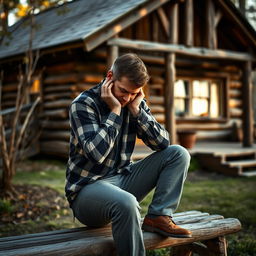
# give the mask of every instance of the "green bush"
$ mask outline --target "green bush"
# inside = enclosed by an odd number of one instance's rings
[[[9,200],[0,200],[0,213],[1,215],[8,214],[12,213],[14,209],[14,208]]]

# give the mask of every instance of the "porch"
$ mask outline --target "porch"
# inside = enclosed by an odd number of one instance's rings
[[[235,176],[244,176],[248,177],[256,175],[256,144],[253,144],[252,147],[243,147],[241,143],[233,142],[205,142],[197,142],[193,148],[189,150],[190,154],[196,158],[201,166],[209,171],[213,171],[228,175]],[[133,156],[133,160],[138,160],[143,158],[153,152],[150,149],[143,145],[136,145],[136,147]]]

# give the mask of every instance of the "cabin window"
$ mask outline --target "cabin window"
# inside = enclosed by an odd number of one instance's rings
[[[222,103],[220,95],[222,83],[222,81],[212,80],[208,80],[192,79],[194,80],[186,79],[184,80],[180,79],[175,82],[175,88],[174,92],[175,98],[175,110],[176,116],[181,117],[186,117],[199,118],[203,117],[212,118],[217,118],[223,116],[223,113],[221,113],[221,105]]]
[[[40,79],[37,77],[36,76],[33,80],[32,84],[30,88],[30,93],[32,94],[36,94],[40,93]]]

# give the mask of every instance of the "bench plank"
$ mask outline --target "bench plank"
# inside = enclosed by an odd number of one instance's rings
[[[0,255],[5,256],[38,255],[42,256],[57,255],[69,256],[82,255],[109,255],[113,254],[115,249],[111,232],[111,226],[110,225],[99,229],[80,228],[68,229],[57,231],[26,235],[14,237],[2,238],[0,240]],[[225,219],[220,215],[211,215],[197,211],[192,211],[185,213],[174,214],[174,221],[183,227],[191,230],[193,234],[191,238],[166,238],[154,233],[144,232],[144,241],[146,249],[151,249],[182,245],[200,241],[208,240],[220,237],[239,231],[241,228],[241,224],[238,219],[231,218]]]
[[[75,229],[75,232],[68,232],[71,230],[63,230],[63,232],[53,232],[53,234],[50,232],[46,232],[32,235],[27,235],[19,236],[18,239],[14,236],[12,240],[3,238],[4,239],[0,239],[0,250],[6,249],[7,250],[10,246],[10,240],[13,245],[12,249],[16,249],[34,245],[36,246],[40,245],[58,243],[64,241],[71,241],[82,237],[86,238],[87,237],[111,235],[110,225],[100,229],[95,229],[81,228]],[[210,215],[207,213],[196,212],[191,215],[179,215],[173,218],[175,222],[179,225],[188,223],[205,222],[216,219],[223,219],[222,215]]]

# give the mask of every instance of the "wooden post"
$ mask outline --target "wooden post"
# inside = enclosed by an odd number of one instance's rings
[[[169,16],[170,23],[169,30],[170,28],[169,39],[169,43],[173,44],[177,44],[178,42],[178,5],[179,4],[175,3],[171,6]]]
[[[252,94],[252,63],[249,61],[244,64],[243,77],[243,146],[246,147],[251,147],[253,143],[253,115]]]
[[[176,77],[176,73],[175,62],[176,57],[175,53],[166,53],[165,56],[165,85],[164,89],[165,95],[164,93],[165,105],[165,125],[170,135],[170,143],[175,145],[176,141],[176,122],[175,118],[174,99],[174,86]],[[169,30],[170,28],[169,39],[169,43],[173,44],[177,44],[178,40],[178,4],[176,3],[171,6],[170,13],[170,23]]]
[[[165,100],[165,126],[169,133],[170,137],[170,143],[175,145],[176,141],[176,122],[175,118],[174,99],[174,87],[176,74],[175,63],[175,54],[169,53],[168,52],[165,56],[165,72],[166,72],[164,92]]]
[[[107,65],[107,71],[110,70],[111,67],[116,58],[118,57],[119,53],[119,47],[114,45],[110,45],[112,46],[109,46],[108,50]]]
[[[204,241],[204,244],[206,244],[208,249],[211,254],[209,255],[216,255],[223,256],[227,256],[227,245],[226,240],[224,236],[222,236],[209,240]]]
[[[184,34],[185,42],[184,42],[186,46],[193,46],[194,44],[194,22],[193,24],[194,19],[193,4],[193,0],[186,0],[185,5],[185,21]]]
[[[206,47],[212,49],[216,49],[217,47],[217,38],[215,22],[215,11],[214,4],[212,0],[207,0],[206,3]]]

